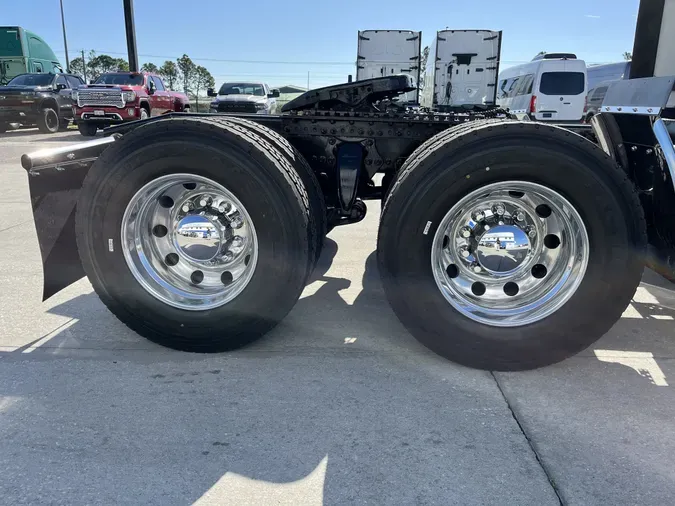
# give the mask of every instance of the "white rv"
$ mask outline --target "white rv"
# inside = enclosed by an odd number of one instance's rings
[[[629,79],[631,65],[631,61],[621,61],[623,62],[587,66],[587,80],[589,92],[593,87],[594,88],[599,84],[605,82],[625,79]]]
[[[398,74],[406,74],[411,75],[418,86],[420,78],[421,32],[406,30],[367,30],[358,32],[357,66],[356,81]],[[398,101],[405,104],[419,104],[419,89],[399,96]]]
[[[520,119],[528,118],[532,120],[576,123],[582,120],[587,89],[586,63],[570,53],[550,53],[536,56],[531,62],[506,69],[500,73],[497,94],[497,103],[502,107],[507,108]]]
[[[421,101],[422,106],[442,111],[485,105],[494,105],[501,48],[502,32],[486,30],[444,30],[438,32],[430,50],[422,84]]]

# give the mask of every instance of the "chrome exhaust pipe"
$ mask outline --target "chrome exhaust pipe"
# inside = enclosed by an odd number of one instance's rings
[[[105,148],[117,139],[113,136],[109,136],[68,146],[46,149],[27,154],[22,155],[21,160],[22,167],[29,172],[33,172],[48,169],[60,169],[70,165],[79,165],[93,162],[98,158]]]

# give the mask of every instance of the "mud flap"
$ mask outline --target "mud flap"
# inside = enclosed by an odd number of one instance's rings
[[[90,164],[79,166],[71,166],[62,170],[50,169],[29,172],[29,184],[33,214],[43,265],[43,301],[84,276],[76,244],[75,223],[76,204],[84,178],[89,170]]]

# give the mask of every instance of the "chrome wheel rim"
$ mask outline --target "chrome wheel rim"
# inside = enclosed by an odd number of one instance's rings
[[[581,283],[587,268],[589,253],[589,239],[584,223],[576,209],[559,193],[542,185],[523,181],[509,181],[492,184],[474,191],[457,202],[444,217],[434,236],[431,253],[432,272],[438,288],[453,308],[474,321],[497,327],[512,327],[530,324],[541,320],[554,313],[571,298]]]
[[[168,305],[184,310],[207,310],[222,306],[236,298],[249,283],[254,273],[258,257],[258,244],[255,228],[248,212],[234,194],[221,185],[207,178],[191,174],[172,174],[155,179],[144,186],[132,197],[125,211],[121,226],[122,249],[127,264],[134,277],[148,293]]]

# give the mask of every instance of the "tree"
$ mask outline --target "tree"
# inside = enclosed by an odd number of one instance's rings
[[[632,53],[630,52],[624,52],[623,55],[624,60],[630,61],[631,59],[632,61]]]
[[[96,55],[94,51],[90,51],[89,56],[89,60],[86,64],[87,76],[90,79],[96,79],[102,74],[117,71],[129,71],[129,66],[127,61],[121,58],[114,58],[108,55],[103,54],[101,55]]]
[[[141,68],[141,71],[145,72],[158,73],[158,67],[153,63],[147,62],[149,63],[144,63]]]
[[[421,55],[420,66],[421,72],[422,70],[423,72],[426,67],[430,51],[430,47],[426,46],[423,50]]]
[[[180,79],[183,85],[183,90],[185,94],[190,94],[190,87],[193,81],[193,76],[195,72],[196,67],[193,61],[185,54],[183,56],[177,59],[177,66],[179,70],[180,74]]]
[[[85,72],[85,62],[82,57],[78,57],[70,61],[70,72],[76,75],[78,75],[84,78],[86,73]]]
[[[215,86],[215,80],[208,70],[205,67],[197,65],[194,69],[191,82],[191,87],[196,103],[197,111],[199,106],[199,94],[200,90],[204,90]]]
[[[176,65],[173,61],[167,60],[158,70],[159,75],[160,75],[168,86],[170,90],[174,90],[174,85],[178,78],[178,69]]]

